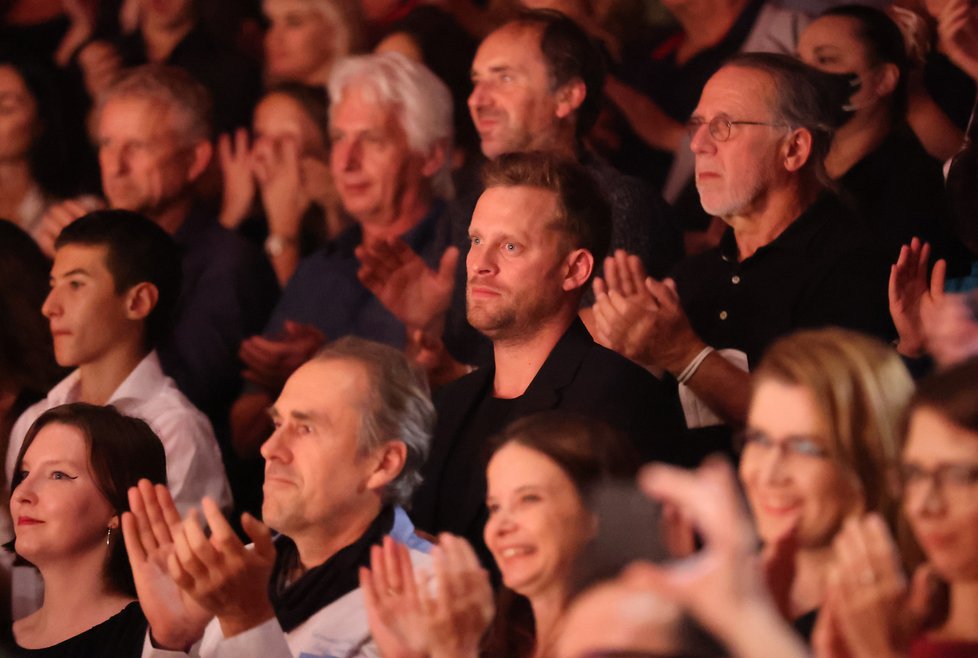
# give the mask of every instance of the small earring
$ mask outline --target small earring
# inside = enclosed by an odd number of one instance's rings
[[[112,528],[110,526],[107,530],[106,539],[106,546],[110,546],[111,532]]]

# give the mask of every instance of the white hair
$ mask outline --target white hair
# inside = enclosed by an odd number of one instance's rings
[[[453,136],[453,111],[451,94],[447,86],[425,66],[397,53],[384,53],[349,57],[340,60],[334,65],[328,86],[331,106],[331,112],[342,99],[345,90],[352,85],[367,90],[375,102],[394,108],[411,150],[427,156],[437,147],[443,148],[445,153],[444,163],[432,178],[432,187],[436,196],[447,199],[455,195],[451,175],[451,152]]]

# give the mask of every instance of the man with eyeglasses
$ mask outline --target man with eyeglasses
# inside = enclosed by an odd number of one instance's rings
[[[825,184],[824,162],[838,114],[823,75],[787,56],[757,53],[735,56],[708,81],[689,124],[696,169],[696,185],[704,209],[729,225],[719,245],[678,265],[671,278],[661,282],[645,277],[638,263],[622,254],[606,266],[607,279],[596,282],[598,339],[651,369],[668,371],[677,379],[690,427],[702,427],[726,423],[740,426],[745,418],[750,387],[747,372],[774,339],[798,328],[837,325],[888,338],[893,336],[887,305],[887,259]]]

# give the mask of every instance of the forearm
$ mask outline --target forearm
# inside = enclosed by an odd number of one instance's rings
[[[960,148],[964,139],[964,134],[947,116],[933,100],[927,92],[922,87],[911,93],[907,118],[912,129],[930,155],[943,162],[953,156]]]
[[[730,618],[731,623],[723,628],[712,628],[735,658],[765,658],[769,656],[777,656],[781,658],[810,658],[809,650],[801,639],[785,622],[773,605],[759,605],[746,606],[737,611],[731,611]]]
[[[676,151],[682,143],[684,129],[681,123],[670,117],[650,99],[614,78],[609,76],[605,88],[605,92],[607,96],[621,112],[638,137],[654,148],[670,151]]]

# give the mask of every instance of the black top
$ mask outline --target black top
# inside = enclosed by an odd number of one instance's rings
[[[876,149],[854,165],[837,181],[844,201],[848,202],[866,222],[874,236],[885,243],[891,261],[895,263],[901,245],[908,244],[915,235],[934,246],[934,258],[949,257],[954,261],[968,261],[947,230],[947,208],[941,164],[930,156],[907,126],[892,131]]]
[[[92,658],[97,656],[116,658],[137,658],[141,655],[147,628],[147,623],[138,602],[133,601],[114,616],[84,632],[56,645],[40,649],[25,649],[16,644],[10,625],[4,625],[0,637],[0,655],[14,657],[29,656],[33,658]]]
[[[595,343],[580,320],[576,318],[558,342],[523,395],[513,400],[496,400],[491,396],[495,368],[490,364],[440,389],[435,397],[438,420],[429,457],[422,471],[423,481],[414,498],[412,516],[419,528],[431,533],[446,531],[461,535],[470,541],[490,567],[482,537],[486,514],[485,446],[488,439],[510,421],[543,410],[565,409],[607,422],[629,438],[643,459],[675,462],[680,452],[683,421],[674,386],[661,382],[631,361]]]
[[[889,262],[884,251],[874,244],[862,226],[833,194],[824,193],[771,243],[757,250],[751,257],[739,263],[736,242],[731,228],[725,233],[719,246],[684,261],[673,273],[680,298],[694,330],[706,343],[718,349],[734,348],[745,352],[753,369],[767,346],[777,338],[799,328],[836,325],[862,331],[888,339],[894,335],[888,309],[887,289]]]

